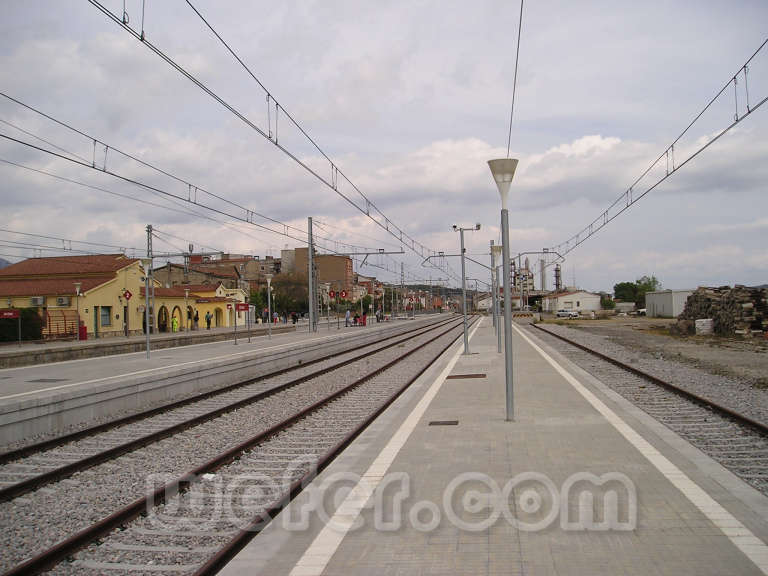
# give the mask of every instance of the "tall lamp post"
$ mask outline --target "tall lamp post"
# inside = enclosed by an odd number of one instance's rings
[[[268,336],[271,340],[272,332],[272,323],[271,300],[271,282],[273,275],[269,273],[265,275],[267,281],[268,313]]]
[[[455,225],[453,225],[453,231],[460,231],[461,253],[462,283],[462,301],[463,323],[464,355],[469,355],[468,326],[466,304],[466,280],[465,259],[464,236],[464,231],[480,230],[481,225],[478,222],[474,227],[466,228]]]
[[[508,200],[509,190],[518,163],[517,159],[506,158],[487,161],[498,188],[502,205],[501,215],[502,237],[504,312],[505,356],[506,396],[506,421],[514,421],[513,357],[511,315],[510,274],[509,220],[508,215]]]
[[[79,298],[82,282],[74,282],[75,291],[76,295],[76,314],[77,326],[76,324],[77,341],[81,340],[80,339],[80,327],[79,304]]]

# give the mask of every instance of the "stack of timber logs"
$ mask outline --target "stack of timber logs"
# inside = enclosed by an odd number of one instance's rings
[[[715,333],[722,336],[740,335],[749,336],[768,331],[768,289],[758,289],[737,285],[732,288],[728,286],[715,288],[701,287],[688,297],[684,311],[678,318],[678,330],[692,334],[695,320],[712,318]]]

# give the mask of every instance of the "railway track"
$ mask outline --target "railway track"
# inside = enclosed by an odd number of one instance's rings
[[[0,506],[0,522],[4,527],[2,568],[9,574],[32,574],[52,568],[54,573],[70,574],[135,573],[146,572],[207,573],[223,563],[301,488],[302,483],[331,460],[460,335],[461,322],[451,321],[395,339],[378,348],[315,370],[318,374],[301,376],[292,386],[283,384],[266,396],[119,457]],[[271,488],[253,497],[249,481],[257,477]],[[222,502],[226,502],[230,515],[221,517]],[[147,478],[155,483],[147,496]],[[233,485],[245,492],[227,493]]]
[[[252,380],[235,384],[124,418],[117,421],[86,429],[0,455],[0,502],[11,500],[37,488],[68,477],[98,464],[108,461],[174,434],[265,398],[280,391],[343,366],[358,359],[375,350],[397,345],[411,334],[417,334],[430,329],[428,324],[389,337],[359,349],[330,354],[302,365],[279,370]],[[451,320],[435,323],[436,327]]]
[[[717,461],[748,483],[763,493],[768,495],[768,426],[709,399],[678,386],[537,325],[533,325],[529,328],[570,360],[597,377],[611,388]]]

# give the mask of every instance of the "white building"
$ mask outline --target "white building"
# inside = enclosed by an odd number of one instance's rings
[[[492,300],[493,300],[492,296],[486,296],[488,297],[483,297],[478,300],[476,305],[476,309],[480,311],[484,311],[488,312],[492,311]]]
[[[547,298],[547,309],[550,311],[555,311],[563,309],[568,310],[575,310],[580,312],[601,311],[601,298],[599,294],[582,291],[569,291],[571,292],[556,293]]]
[[[662,317],[671,318],[679,316],[683,311],[688,297],[693,293],[693,290],[662,290],[646,293],[646,314],[650,317]]]

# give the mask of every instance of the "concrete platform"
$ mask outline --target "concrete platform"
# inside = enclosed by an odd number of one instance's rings
[[[77,359],[91,358],[143,351],[147,350],[145,335],[132,335],[127,337],[121,336],[112,336],[104,338],[89,338],[83,341],[67,340],[23,342],[19,345],[15,343],[3,343],[0,349],[0,369],[26,366]],[[225,327],[173,333],[156,333],[151,336],[151,350],[157,350],[181,346],[234,340],[236,335],[238,339],[247,338],[248,330],[247,326],[238,326],[237,333],[230,327]],[[291,332],[303,329],[307,331],[307,323],[303,321],[303,325],[283,324],[273,324],[273,333]],[[269,332],[266,324],[256,324],[251,326],[251,337],[263,337]]]
[[[747,575],[768,573],[768,499],[532,336],[515,326],[515,377],[516,421],[504,420],[504,366],[489,319],[484,319],[471,340],[472,356],[461,356],[460,342],[401,397],[220,573],[227,576],[246,575],[454,574],[609,575]],[[478,373],[487,377],[447,378]]]
[[[439,317],[427,317],[414,321],[400,321],[348,328],[322,325],[317,333],[291,331],[273,334],[272,340],[254,336],[249,344],[246,337],[239,337],[236,346],[232,340],[184,346],[153,351],[147,361],[146,351],[0,370],[0,446],[33,436],[57,431],[76,424],[110,416],[119,412],[134,411],[153,404],[172,401],[192,394],[224,386],[313,359],[337,350],[349,348],[351,343],[359,344],[375,341],[385,334],[411,327],[423,321],[435,321]]]

